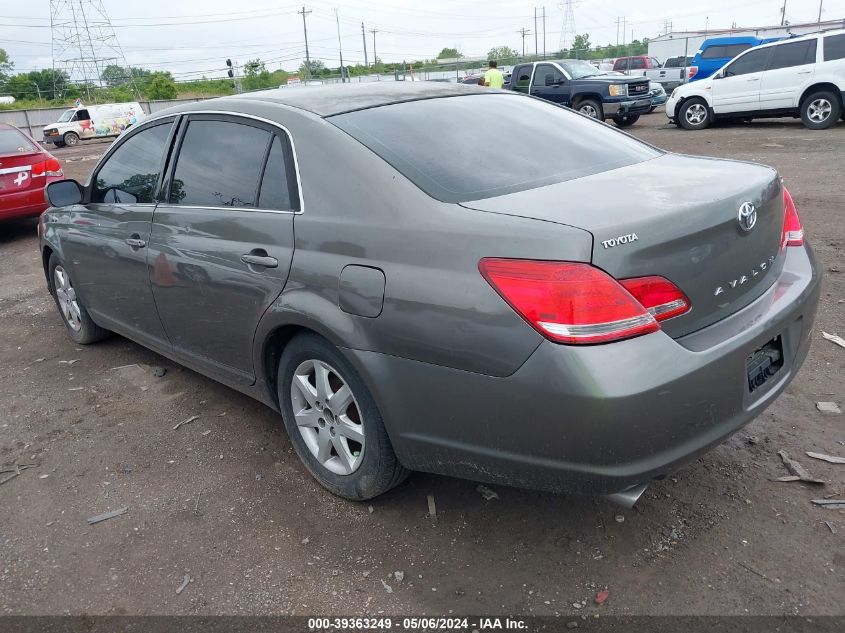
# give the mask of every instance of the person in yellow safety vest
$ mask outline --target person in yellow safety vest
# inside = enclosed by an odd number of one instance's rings
[[[489,60],[489,67],[484,76],[483,85],[488,87],[500,89],[503,88],[504,82],[504,77],[501,71],[498,70],[496,60]]]

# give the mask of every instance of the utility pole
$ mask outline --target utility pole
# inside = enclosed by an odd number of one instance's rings
[[[782,16],[781,21],[781,26],[785,26],[785,18],[786,4],[786,0],[784,0],[783,5],[781,11]]]
[[[306,11],[305,5],[300,12],[296,12],[302,15],[304,35],[305,44],[306,60],[306,80],[311,77],[311,71],[310,58],[308,44],[307,32],[306,19],[306,15],[311,13],[311,10]]]
[[[621,24],[622,17],[617,17],[616,23],[617,27],[617,32],[616,45],[619,46],[620,40],[619,31]]]
[[[543,35],[543,59],[547,58],[546,57],[546,14],[545,6],[542,7],[543,14],[542,12]]]
[[[534,18],[535,52],[535,59],[538,54],[538,38],[537,31],[538,33],[537,24],[537,9],[535,6],[534,11]]]
[[[516,32],[521,34],[522,38],[522,56],[525,57],[525,38],[526,34],[530,34],[532,32],[531,31],[527,29],[523,28]]]
[[[367,68],[369,67],[367,55],[367,49],[365,33],[365,27],[363,21],[361,24],[362,38],[363,46],[365,61],[365,67]]]
[[[823,2],[823,0],[820,0],[819,5],[818,21],[819,29],[822,20]]]
[[[376,44],[376,37],[377,29],[374,28],[369,31],[372,33],[373,37],[373,47],[374,67],[378,62]]]
[[[345,83],[344,65],[342,55],[342,47],[340,30],[339,25],[339,15],[338,10],[336,7],[334,10],[336,18],[338,40],[339,50],[340,70],[341,78],[342,83]]]
[[[626,44],[626,32],[627,25],[626,16],[622,16],[622,36],[623,40],[622,42],[623,48]]]

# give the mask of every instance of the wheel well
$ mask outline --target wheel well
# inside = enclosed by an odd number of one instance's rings
[[[828,91],[833,93],[839,101],[841,107],[842,103],[842,91],[835,84],[827,83],[819,83],[807,88],[802,95],[799,101],[799,109],[803,106],[804,101],[812,94],[819,91]]]
[[[317,333],[312,330],[298,325],[286,325],[273,330],[267,338],[263,347],[263,366],[268,388],[270,389],[273,400],[279,407],[278,396],[278,391],[276,385],[279,361],[286,345],[296,336],[301,333]]]
[[[573,109],[577,108],[580,103],[585,100],[589,99],[597,101],[601,105],[603,106],[603,101],[600,95],[589,93],[584,94],[579,94],[573,99],[572,104]]]
[[[48,287],[52,292],[52,286],[50,277],[49,272],[49,262],[53,252],[49,246],[44,246],[42,253],[42,263],[45,275],[47,281]]]

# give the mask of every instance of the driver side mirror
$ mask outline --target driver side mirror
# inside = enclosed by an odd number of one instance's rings
[[[54,207],[61,207],[70,206],[82,203],[83,197],[83,193],[82,188],[79,183],[74,180],[63,180],[51,183],[45,189],[45,196],[49,204]]]

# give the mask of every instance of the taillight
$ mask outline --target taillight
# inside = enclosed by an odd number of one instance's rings
[[[63,177],[63,171],[58,160],[51,156],[45,161],[39,163],[33,164],[31,174],[33,178],[38,177]]]
[[[485,258],[479,262],[479,270],[488,282],[509,305],[533,327],[550,340],[561,343],[574,344],[605,343],[653,332],[660,329],[655,317],[645,308],[617,281],[599,269],[584,263]]]
[[[683,292],[668,279],[658,276],[648,276],[650,277],[632,278],[619,281],[633,297],[654,316],[657,321],[665,320],[682,314],[688,311],[691,305],[689,300]]]
[[[690,80],[696,75],[698,71],[698,67],[696,66],[691,66],[688,68],[688,72],[687,79]]]
[[[782,247],[793,246],[802,246],[804,242],[804,231],[794,202],[788,190],[784,187],[783,189],[784,211],[784,220],[782,234]]]

